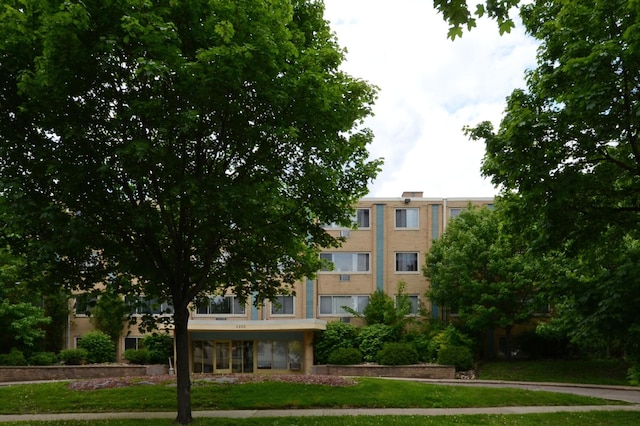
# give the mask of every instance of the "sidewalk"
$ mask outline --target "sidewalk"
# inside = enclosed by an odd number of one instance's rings
[[[520,414],[564,412],[611,411],[629,411],[640,412],[640,388],[621,386],[606,386],[571,384],[492,381],[472,380],[474,381],[451,380],[389,379],[393,380],[406,380],[426,382],[436,384],[459,386],[504,387],[567,393],[628,402],[634,405],[559,406],[488,407],[482,408],[445,408],[423,409],[418,408],[402,409],[398,408],[378,409],[355,408],[351,409],[297,409],[275,410],[238,410],[194,411],[192,414],[194,418],[246,418],[269,417],[305,417],[370,415],[375,416],[398,415],[438,416],[484,414]],[[0,422],[72,420],[137,419],[174,419],[177,413],[173,412],[136,412],[37,414],[13,415],[0,415]]]

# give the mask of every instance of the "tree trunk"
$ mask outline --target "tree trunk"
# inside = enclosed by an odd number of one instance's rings
[[[191,388],[189,362],[188,336],[187,327],[189,316],[189,310],[185,307],[180,308],[175,308],[174,317],[175,328],[174,332],[176,348],[176,356],[175,365],[177,380],[177,404],[178,410],[175,422],[180,424],[187,425],[193,421],[191,406]]]

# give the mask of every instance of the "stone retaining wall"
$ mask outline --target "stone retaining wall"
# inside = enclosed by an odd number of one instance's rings
[[[350,365],[346,366],[338,365],[317,365],[312,367],[312,374],[346,376],[387,377],[413,378],[432,379],[455,379],[455,367],[435,364],[422,364],[418,365],[389,366],[379,365]]]
[[[110,377],[139,376],[150,376],[168,374],[168,366],[160,365],[151,365],[147,366],[133,365],[83,365],[81,366],[52,366],[10,367],[0,367],[0,382],[15,382],[49,380],[84,379]]]

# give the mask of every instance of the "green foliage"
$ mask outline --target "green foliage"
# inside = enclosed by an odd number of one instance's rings
[[[326,364],[331,353],[338,348],[352,348],[358,346],[358,330],[354,325],[337,321],[328,323],[325,330],[314,333],[314,356],[316,364]]]
[[[474,358],[471,349],[465,346],[449,344],[442,346],[438,352],[437,363],[443,365],[454,365],[457,371],[466,371],[471,369],[474,364]]]
[[[363,359],[362,353],[359,349],[355,348],[338,348],[332,352],[329,356],[328,361],[329,364],[340,365],[356,365],[361,363]]]
[[[358,347],[362,353],[363,357],[366,362],[375,362],[378,353],[383,347],[385,343],[398,341],[400,337],[396,328],[388,325],[380,324],[373,324],[362,328],[358,335]]]
[[[336,247],[340,242],[323,229],[322,223],[349,223],[354,203],[368,192],[368,183],[377,175],[382,161],[368,158],[372,132],[360,125],[371,112],[377,88],[341,70],[345,55],[324,17],[323,2],[274,0],[158,2],[131,0],[112,2],[26,1],[6,4],[1,10],[0,58],[4,58],[0,78],[0,117],[0,126],[1,190],[16,228],[32,238],[34,257],[57,264],[55,278],[78,287],[108,281],[108,265],[117,265],[118,272],[135,278],[144,295],[170,301],[174,307],[180,423],[189,423],[187,305],[205,292],[232,290],[237,296],[274,299],[285,285],[313,276],[320,267],[319,247]]]
[[[88,350],[81,348],[75,349],[68,349],[60,351],[60,359],[67,365],[79,365],[83,364],[87,361],[88,355]]]
[[[421,362],[429,362],[433,360],[429,356],[429,344],[431,340],[429,336],[424,333],[419,333],[413,332],[407,334],[403,336],[403,341],[412,345],[416,349],[418,356],[418,360]]]
[[[145,349],[128,349],[124,351],[123,357],[132,364],[145,365],[150,363],[150,354],[149,350]]]
[[[483,3],[478,3],[475,10],[471,10],[466,0],[434,0],[433,4],[437,11],[442,14],[443,18],[450,26],[448,32],[448,37],[453,40],[457,37],[461,37],[464,29],[470,30],[476,26],[477,19],[481,18],[485,16],[496,20],[500,34],[508,33],[515,25],[509,14],[510,10],[518,6],[522,0],[487,0]]]
[[[115,345],[111,340],[109,336],[100,331],[92,331],[82,336],[82,337],[78,344],[79,348],[87,350],[87,355],[86,359],[89,364],[97,363],[106,363],[115,361],[116,351]]]
[[[430,341],[428,345],[428,353],[430,361],[437,361],[439,353],[442,348],[446,346],[465,347],[469,348],[473,347],[473,340],[469,337],[460,331],[453,325],[449,325],[447,328],[435,334]]]
[[[124,325],[128,318],[131,311],[123,299],[120,291],[120,287],[112,283],[112,285],[107,286],[105,290],[100,293],[97,299],[95,306],[92,310],[90,320],[96,329],[108,335],[113,342],[117,342],[122,334]]]
[[[149,351],[149,364],[168,364],[168,359],[174,357],[174,344],[172,336],[165,334],[153,333],[155,334],[148,335],[143,338],[141,342],[143,347]]]
[[[433,302],[457,312],[459,318],[466,327],[477,332],[493,327],[504,328],[508,338],[513,327],[532,318],[543,297],[540,286],[552,273],[554,264],[545,257],[531,254],[526,240],[522,239],[519,234],[506,232],[500,204],[496,204],[496,211],[486,208],[465,210],[449,224],[442,237],[434,242],[428,253],[423,272],[432,282],[427,295]]]
[[[9,353],[5,354],[0,354],[0,365],[9,366],[27,366],[27,361],[24,355],[20,350],[16,348],[12,348]]]
[[[418,360],[418,353],[414,345],[409,343],[389,342],[384,344],[382,349],[377,354],[376,360],[378,364],[385,365],[409,365],[416,364]]]
[[[29,357],[28,361],[29,365],[42,366],[47,366],[55,364],[59,361],[58,357],[55,353],[49,352],[36,352]]]

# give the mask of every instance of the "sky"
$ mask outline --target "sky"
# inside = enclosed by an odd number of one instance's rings
[[[480,168],[484,150],[483,141],[470,141],[462,131],[463,126],[477,124],[488,119],[497,128],[506,105],[506,98],[515,88],[525,88],[525,70],[535,68],[537,43],[525,35],[521,25],[507,34],[500,36],[495,21],[481,20],[476,28],[453,41],[447,38],[447,25],[433,8],[431,0],[325,0],[325,15],[337,37],[339,45],[347,49],[346,61],[341,68],[354,77],[366,80],[380,89],[373,110],[375,116],[367,119],[364,124],[376,135],[369,149],[372,158],[384,158],[383,169],[370,187],[369,197],[399,198],[404,191],[422,191],[427,198],[493,197],[498,193],[489,180],[481,176]]]

